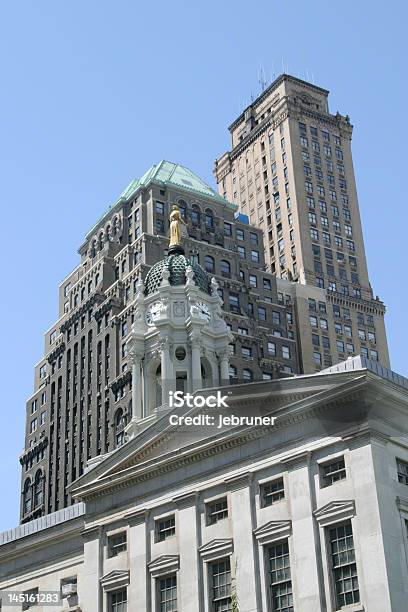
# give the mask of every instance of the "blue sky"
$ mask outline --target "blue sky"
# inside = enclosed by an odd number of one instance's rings
[[[405,65],[406,9],[402,0],[387,6],[378,1],[344,1],[340,4],[321,0],[283,2],[261,1],[153,2],[91,0],[66,2],[21,0],[0,6],[0,166],[2,222],[2,358],[1,377],[3,425],[0,461],[0,480],[4,497],[0,518],[0,530],[17,525],[20,488],[19,455],[23,447],[25,400],[33,391],[33,367],[43,352],[43,333],[57,317],[57,285],[78,262],[77,250],[87,230],[132,179],[140,175],[152,164],[164,158],[187,165],[213,185],[213,160],[229,147],[227,127],[258,88],[258,73],[261,64],[268,79],[285,69],[296,76],[314,78],[315,83],[330,90],[330,109],[349,115],[354,126],[353,152],[369,268],[373,289],[388,304],[387,327],[393,369],[408,376],[406,353],[408,336],[404,305],[407,299],[406,262],[406,227],[408,215],[403,204],[407,140]]]

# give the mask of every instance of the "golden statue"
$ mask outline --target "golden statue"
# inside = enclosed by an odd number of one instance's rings
[[[181,215],[179,208],[174,204],[172,210],[170,214],[170,238],[169,247],[181,245],[181,224],[187,226]]]

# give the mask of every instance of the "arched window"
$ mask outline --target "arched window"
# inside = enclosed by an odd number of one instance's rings
[[[44,497],[44,479],[41,470],[38,470],[35,476],[34,487],[34,507],[36,508],[41,505],[42,505]]]
[[[215,261],[213,257],[206,254],[204,262],[205,266],[205,270],[208,272],[214,272],[215,268]]]
[[[249,369],[243,369],[243,379],[246,381],[252,381],[253,379],[253,374],[251,370]]]
[[[101,250],[102,250],[104,242],[104,235],[102,230],[99,235],[98,242],[98,249]]]
[[[190,216],[191,216],[191,221],[193,226],[199,226],[201,221],[200,219],[201,215],[200,214],[200,210],[198,206],[197,205],[193,205],[192,208]]]
[[[205,225],[208,230],[212,230],[214,227],[214,217],[213,213],[210,209],[206,209],[205,214]]]
[[[93,259],[96,255],[97,249],[97,242],[95,238],[92,242],[91,252],[91,256]]]
[[[125,433],[124,429],[126,425],[126,419],[123,412],[123,408],[119,408],[116,413],[115,418],[115,435],[116,447],[120,446],[124,443],[125,439]]]
[[[237,368],[235,366],[231,365],[229,367],[229,375],[230,379],[236,379],[237,377]]]
[[[187,218],[187,204],[184,200],[180,199],[177,204],[179,208],[182,217],[186,222]]]
[[[229,262],[225,260],[222,260],[221,263],[221,274],[226,277],[230,277],[231,271],[231,267]]]
[[[113,234],[116,235],[118,231],[119,227],[119,222],[117,217],[115,216],[113,220],[112,227],[113,225]]]
[[[23,491],[23,502],[24,514],[28,514],[31,510],[32,500],[32,494],[31,479],[29,478],[25,480]]]

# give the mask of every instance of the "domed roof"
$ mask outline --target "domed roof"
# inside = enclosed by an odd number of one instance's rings
[[[184,254],[174,254],[169,256],[153,265],[146,276],[145,283],[145,295],[149,295],[157,291],[162,281],[164,268],[167,268],[169,272],[169,284],[173,286],[186,284],[186,270],[189,265],[193,270],[193,278],[196,285],[204,292],[211,294],[211,284],[209,276],[200,265],[187,259]]]

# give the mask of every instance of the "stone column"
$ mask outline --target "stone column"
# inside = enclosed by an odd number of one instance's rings
[[[103,542],[103,531],[100,526],[86,528],[82,533],[84,544],[84,559],[82,569],[78,577],[78,591],[80,595],[79,606],[84,610],[89,610],[89,612],[102,612],[103,608],[103,595],[100,580],[102,576],[103,560],[102,556]]]
[[[259,570],[256,563],[253,535],[253,530],[255,526],[252,487],[252,474],[247,473],[228,478],[224,481],[230,494],[231,521],[233,525],[234,555],[230,562],[234,562],[231,568],[232,572],[232,585],[239,601],[239,609],[251,611],[261,610]]]
[[[202,388],[201,362],[201,341],[197,338],[193,338],[191,341],[192,363],[192,388],[193,392],[197,390]]]
[[[221,353],[220,353],[219,357],[220,369],[220,383],[221,385],[225,385],[229,384],[229,364],[228,353],[229,352],[225,351]]]
[[[161,358],[161,364],[162,386],[162,405],[168,405],[169,401],[169,392],[173,390],[174,384],[174,375],[173,366],[170,355],[170,344],[168,338],[160,340]]]
[[[141,355],[134,353],[131,354],[132,364],[132,420],[139,420],[143,417],[142,398],[142,387],[141,364]]]

